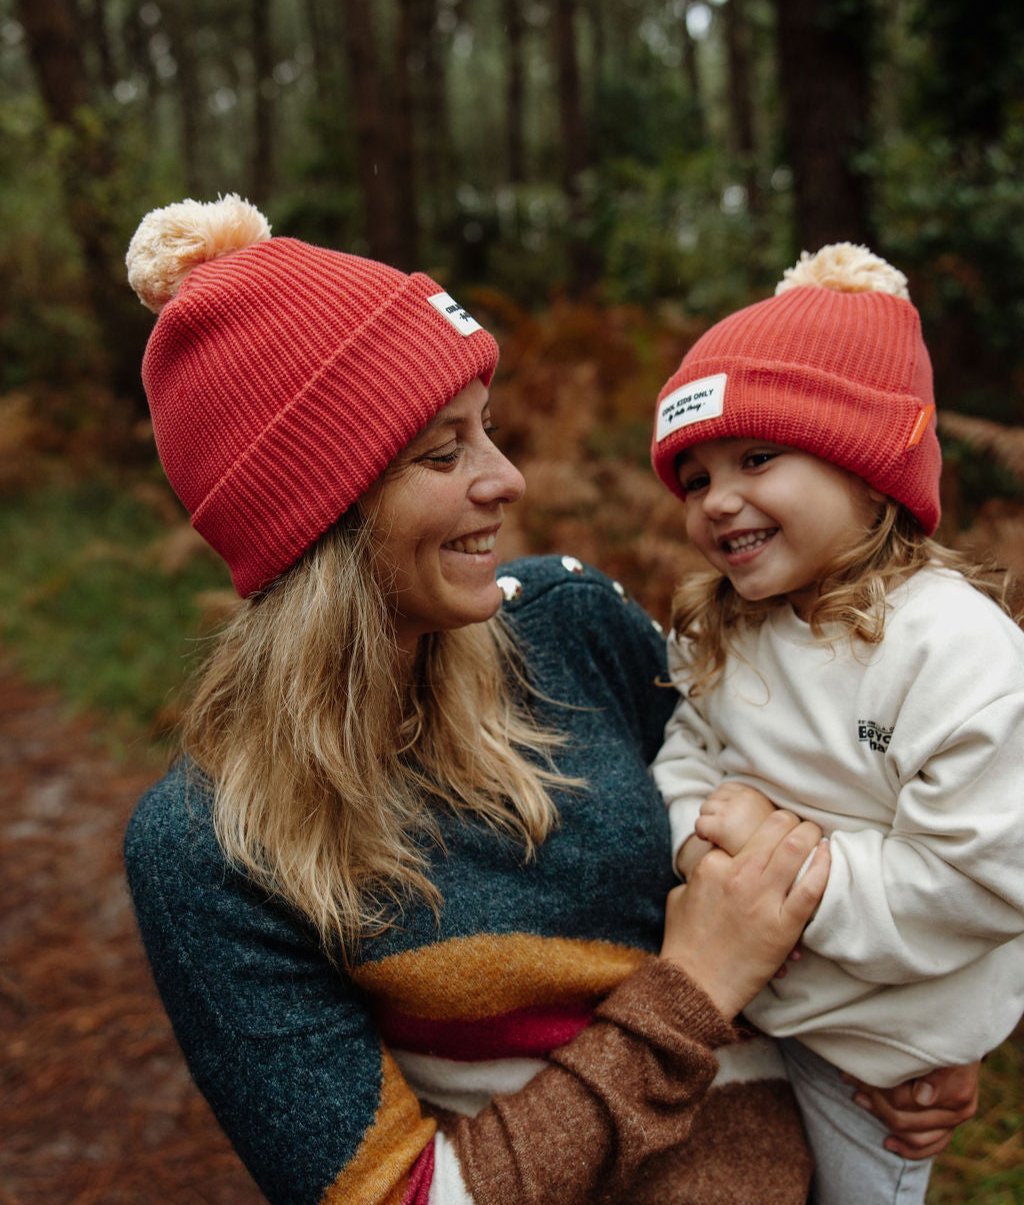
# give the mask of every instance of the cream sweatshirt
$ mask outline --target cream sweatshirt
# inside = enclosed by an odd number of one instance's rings
[[[816,638],[788,606],[781,607],[759,628],[745,633],[713,690],[688,699],[688,648],[674,637],[669,644],[669,671],[681,695],[654,766],[655,779],[669,808],[674,852],[692,832],[702,799],[727,778],[756,786],[777,804],[819,824],[831,839],[832,867],[826,893],[804,936],[805,957],[760,993],[745,1013],[771,1036],[795,1036],[835,1065],[871,1083],[887,1087],[936,1067],[978,1059],[1010,1034],[1024,1004],[1024,633],[989,600],[950,570],[926,569],[890,594],[884,643],[877,647],[839,637],[832,646]]]

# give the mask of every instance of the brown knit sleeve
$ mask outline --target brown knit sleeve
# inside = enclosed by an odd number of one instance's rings
[[[450,1133],[468,1190],[479,1205],[521,1205],[525,1202],[591,1205],[598,1200],[629,1200],[628,1185],[645,1162],[685,1143],[693,1118],[718,1068],[713,1050],[736,1036],[706,996],[674,964],[652,957],[599,1005],[593,1025],[551,1055],[551,1064],[516,1094],[497,1098],[476,1117],[459,1119]]]

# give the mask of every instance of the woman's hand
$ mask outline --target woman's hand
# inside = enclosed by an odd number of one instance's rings
[[[732,1019],[775,973],[795,945],[823,894],[829,873],[829,852],[818,827],[784,811],[775,811],[763,821],[733,858],[717,848],[701,859],[688,883],[670,892],[666,908],[666,924],[661,956],[675,962],[711,999],[727,1019]],[[814,856],[798,884],[795,877],[813,852]]]
[[[928,1158],[942,1152],[948,1145],[956,1127],[974,1116],[977,1109],[980,1072],[980,1062],[963,1066],[942,1068],[889,1089],[873,1087],[847,1077],[857,1090],[854,1099],[883,1122],[890,1131],[884,1146],[905,1158],[914,1159]]]

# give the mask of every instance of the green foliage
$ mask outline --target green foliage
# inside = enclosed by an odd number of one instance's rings
[[[1024,11],[1019,4],[976,4],[968,0],[917,0],[910,8],[908,32],[920,40],[923,50],[923,68],[916,78],[910,100],[915,125],[948,135],[959,144],[997,141],[1009,127],[1020,121],[1024,81]]]
[[[691,152],[700,151],[700,145],[694,134],[691,100],[683,95],[675,77],[653,72],[635,77],[620,77],[601,80],[596,91],[590,136],[595,160],[600,163],[627,160],[650,167],[655,166],[666,156],[684,149]]]
[[[20,668],[33,680],[60,684],[63,694],[77,707],[104,713],[106,735],[154,733],[162,713],[185,677],[197,647],[187,639],[199,629],[198,595],[227,584],[223,568],[209,557],[190,558],[176,573],[161,569],[156,553],[167,530],[154,511],[116,480],[102,477],[75,485],[51,485],[17,499],[7,499],[0,513],[0,543],[5,549],[6,572],[0,576],[0,645],[16,650]]]
[[[507,32],[497,0],[468,4],[439,3],[429,49],[413,46],[409,64],[414,97],[436,82],[446,101],[417,131],[421,263],[456,290],[485,282],[534,307],[573,283],[581,245],[594,265],[600,294],[612,301],[650,305],[668,297],[700,316],[714,317],[768,291],[794,254],[790,185],[781,155],[787,132],[778,92],[773,3],[751,0],[743,7],[756,147],[743,163],[730,150],[732,83],[724,3],[709,6],[710,24],[696,39],[697,83],[683,69],[684,6],[669,0],[577,5],[576,43],[589,159],[578,202],[564,192],[554,29],[550,5],[525,5],[522,56],[526,182],[508,181]],[[122,346],[121,367],[134,356],[137,331],[112,340],[114,301],[103,307],[85,271],[75,215],[94,215],[115,291],[120,258],[136,221],[148,208],[186,196],[247,189],[252,167],[256,89],[272,101],[273,182],[262,203],[278,231],[355,251],[368,250],[355,154],[355,117],[340,15],[331,5],[295,6],[276,0],[269,7],[272,77],[257,81],[249,9],[236,0],[178,8],[113,0],[103,7],[114,74],[106,76],[93,24],[83,33],[93,99],[70,129],[54,130],[36,98],[27,44],[11,0],[0,0],[0,268],[6,287],[0,310],[0,389],[109,375],[112,342]],[[1024,381],[1024,189],[1018,168],[1024,148],[1024,8],[943,0],[882,6],[875,0],[830,0],[819,5],[820,20],[861,46],[876,68],[877,123],[859,165],[871,179],[880,250],[909,272],[935,359],[941,404],[1004,421],[1019,422]],[[390,96],[399,8],[390,0],[373,6],[382,90]],[[194,69],[184,90],[186,59]]]
[[[880,197],[880,222],[888,254],[908,272],[934,361],[939,401],[951,408],[1005,422],[1021,421],[1020,391],[1024,378],[1024,350],[1019,335],[1024,323],[1024,183],[1015,168],[1024,153],[1024,126],[1010,129],[1003,143],[983,148],[966,160],[950,139],[894,138],[877,151],[874,166]]]
[[[37,380],[66,381],[73,371],[97,365],[97,357],[89,354],[89,340],[95,338],[95,329],[81,293],[81,267],[76,244],[65,222],[53,221],[63,202],[55,171],[55,158],[39,105],[31,95],[21,95],[0,107],[0,179],[18,183],[16,187],[0,187],[0,277],[5,281],[4,300],[0,305],[0,392]]]
[[[960,525],[965,529],[973,521],[984,504],[993,499],[1006,499],[1015,502],[1024,501],[1024,482],[1004,463],[997,458],[992,449],[979,449],[975,444],[940,433],[944,473],[955,479],[957,486],[957,501]]]
[[[789,196],[785,191],[770,192],[765,213],[751,214],[740,175],[708,149],[702,155],[667,155],[652,169],[628,160],[618,161],[604,178],[595,201],[599,242],[606,266],[605,285],[609,298],[642,303],[661,298],[673,298],[690,312],[715,317],[745,304],[771,288],[785,264]]]
[[[1024,1104],[1021,1097],[1021,1085],[1024,1081],[1024,1027],[1018,1027],[1017,1031],[985,1060],[982,1070],[980,1100],[976,1118],[955,1131],[949,1150],[937,1160],[927,1196],[928,1205],[1021,1205],[1024,1195],[1021,1169],[1024,1164]]]

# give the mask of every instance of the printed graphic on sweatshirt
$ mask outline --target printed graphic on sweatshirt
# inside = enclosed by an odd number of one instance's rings
[[[858,723],[858,741],[867,743],[872,751],[885,753],[890,743],[894,727],[882,725],[873,720],[866,720],[860,719]]]

